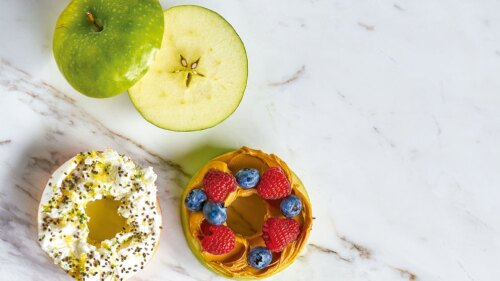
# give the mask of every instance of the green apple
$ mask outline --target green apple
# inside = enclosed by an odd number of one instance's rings
[[[69,83],[77,90],[83,94],[91,97],[102,98],[114,96],[128,89],[146,73],[161,45],[164,27],[162,7],[157,0],[73,0],[64,10],[57,21],[53,41],[53,51],[57,65]]]
[[[166,129],[177,131],[191,131],[209,128],[221,122],[234,112],[242,99],[246,86],[248,70],[246,51],[240,38],[231,25],[221,15],[202,7],[189,5],[170,8],[164,12],[165,27],[161,49],[146,75],[130,88],[129,95],[133,103],[144,118],[156,126]]]

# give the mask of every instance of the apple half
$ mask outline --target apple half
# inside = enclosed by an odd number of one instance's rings
[[[234,29],[223,17],[211,10],[199,6],[187,5],[174,7],[164,11],[164,19],[165,25],[161,49],[145,76],[129,89],[129,95],[133,104],[144,118],[151,123],[161,128],[176,131],[191,131],[200,130],[212,127],[223,121],[235,111],[243,96],[247,84],[248,66],[246,53],[243,43]]]

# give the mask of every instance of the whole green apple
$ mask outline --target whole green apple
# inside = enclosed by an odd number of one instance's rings
[[[60,16],[56,25],[53,42],[53,50],[57,65],[67,80],[76,90],[89,97],[102,98],[114,96],[128,89],[145,74],[148,69],[161,45],[164,27],[164,18],[162,8],[157,0],[73,0],[65,9]]]

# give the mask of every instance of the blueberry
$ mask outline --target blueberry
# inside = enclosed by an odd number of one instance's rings
[[[203,190],[199,189],[192,189],[188,194],[185,199],[185,204],[188,210],[193,211],[200,211],[203,207],[204,202],[207,200],[207,196],[205,192]]]
[[[271,263],[272,259],[272,255],[271,251],[267,249],[268,248],[262,246],[258,246],[250,250],[248,257],[248,262],[253,268],[258,269],[262,269],[266,267]]]
[[[280,204],[280,209],[284,216],[288,218],[292,218],[300,213],[302,209],[302,204],[301,200],[295,195],[291,195],[285,198],[284,198]]]
[[[215,225],[219,225],[223,224],[226,220],[227,218],[226,209],[223,204],[224,203],[217,202],[213,202],[209,201],[204,204],[203,209],[203,213],[206,220],[211,224]]]
[[[257,169],[249,168],[245,168],[238,171],[235,176],[238,183],[242,188],[246,189],[255,187],[258,184],[260,177],[259,171]]]

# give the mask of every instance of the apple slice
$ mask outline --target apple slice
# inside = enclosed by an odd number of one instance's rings
[[[229,23],[217,13],[202,7],[190,6],[177,6],[164,11],[165,29],[161,48],[155,60],[144,77],[129,89],[129,95],[134,105],[146,120],[161,128],[177,131],[192,131],[205,129],[216,125],[224,120],[236,110],[243,96],[246,86],[248,69],[246,52],[241,39]]]

